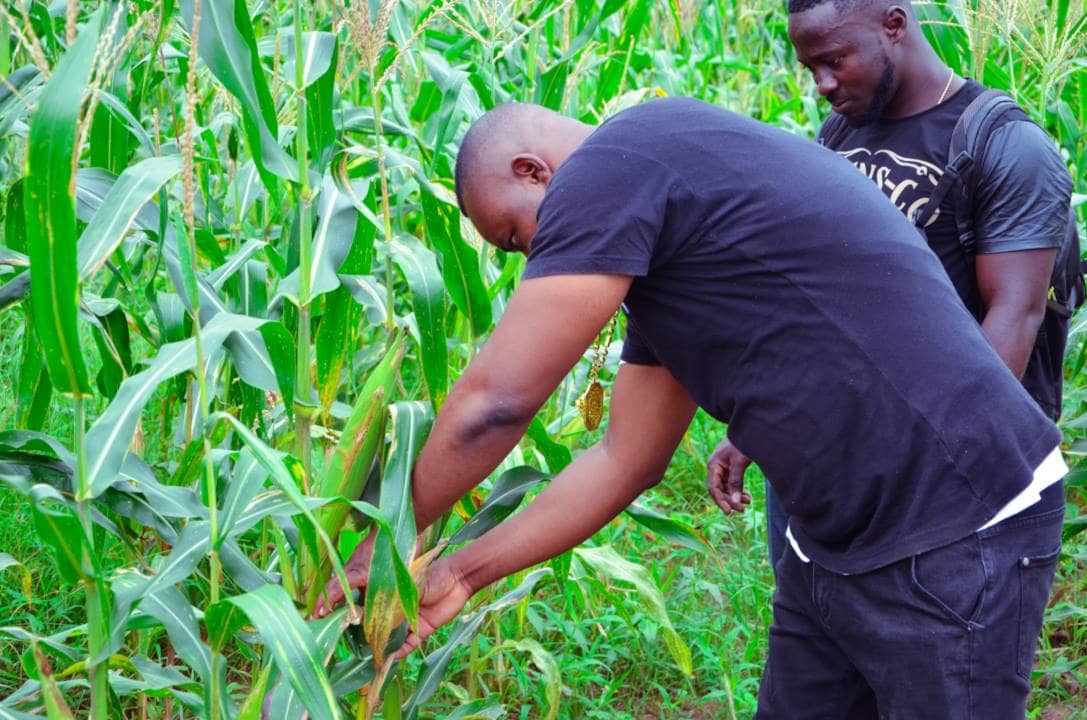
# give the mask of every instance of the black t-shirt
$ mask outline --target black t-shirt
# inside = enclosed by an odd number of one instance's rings
[[[976,253],[983,254],[1059,247],[1065,233],[1072,182],[1064,162],[1042,129],[1030,121],[1012,121],[998,127],[990,137],[981,167],[976,171],[977,185],[973,221],[976,237]],[[948,149],[953,129],[964,110],[985,88],[970,79],[959,91],[945,102],[916,115],[898,119],[882,119],[860,128],[846,127],[834,139],[834,148],[860,170],[907,216],[925,206],[948,161]],[[939,258],[966,307],[979,322],[985,317],[973,258],[963,252],[954,216],[954,203],[950,192],[924,230],[929,244]],[[1037,386],[1060,378],[1051,373],[1034,372],[1032,367],[1023,378],[1028,390],[1050,413],[1060,406],[1059,388]],[[1045,359],[1037,354],[1031,357],[1032,364]]]
[[[958,539],[976,530],[1030,482],[1034,468],[1058,442],[1060,436],[1001,362],[959,300],[939,262],[900,213],[841,157],[809,141],[698,101],[680,98],[653,101],[622,112],[602,124],[556,171],[542,203],[525,277],[593,273],[622,274],[635,278],[625,301],[629,324],[623,358],[629,362],[664,365],[708,413],[729,424],[729,439],[763,469],[792,517],[793,534],[807,554],[832,571],[858,573]]]

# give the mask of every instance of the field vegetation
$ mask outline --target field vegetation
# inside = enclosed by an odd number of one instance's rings
[[[0,617],[0,717],[258,718],[744,718],[753,713],[771,612],[760,474],[748,472],[755,507],[740,518],[721,516],[704,489],[704,463],[724,429],[702,413],[696,417],[663,482],[581,548],[483,591],[465,615],[401,664],[385,659],[417,616],[419,583],[435,553],[479,535],[510,514],[600,434],[586,429],[575,405],[593,361],[592,348],[537,416],[526,437],[490,479],[456,506],[416,553],[409,473],[436,410],[500,316],[525,260],[483,245],[456,209],[451,178],[458,140],[472,119],[500,102],[534,101],[591,122],[655,96],[691,95],[811,138],[827,111],[789,47],[783,0],[147,0],[80,2],[6,0],[0,11],[0,274]],[[934,45],[954,69],[1014,94],[1057,142],[1075,177],[1078,203],[1087,191],[1087,4],[1068,0],[953,0],[917,4]],[[1087,719],[1087,463],[1087,315],[1075,317],[1066,365],[1065,446],[1070,463],[1066,544],[1035,667],[1033,717]],[[322,620],[309,619],[318,593],[366,532],[378,533],[374,570],[365,597]],[[619,361],[617,337],[600,374],[606,387]]]

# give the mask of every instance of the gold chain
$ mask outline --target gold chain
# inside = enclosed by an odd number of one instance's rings
[[[954,78],[954,71],[955,70],[951,69],[947,82],[945,85],[940,97],[936,105],[942,104],[951,85]]]
[[[585,425],[588,430],[594,430],[598,427],[603,415],[603,388],[597,379],[600,371],[606,361],[618,319],[619,310],[611,319],[602,343],[599,339],[595,347],[595,355],[588,376],[588,386],[583,394],[577,400],[575,404],[581,413]]]

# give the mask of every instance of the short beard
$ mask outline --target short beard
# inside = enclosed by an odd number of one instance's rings
[[[869,105],[862,113],[852,117],[847,117],[847,122],[853,127],[861,127],[871,124],[881,117],[886,106],[891,98],[895,71],[895,67],[888,55],[884,53],[884,67],[882,75]]]

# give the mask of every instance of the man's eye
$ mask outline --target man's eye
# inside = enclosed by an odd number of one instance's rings
[[[840,66],[845,56],[835,56],[830,59],[826,64],[832,69],[838,69]]]

